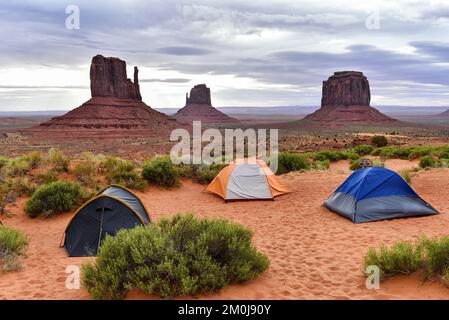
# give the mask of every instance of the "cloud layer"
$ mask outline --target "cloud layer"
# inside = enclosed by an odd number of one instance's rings
[[[360,1],[228,1],[205,0],[189,1],[77,1],[80,12],[80,30],[65,29],[66,8],[72,1],[49,0],[43,1],[20,0],[4,4],[0,7],[0,110],[70,109],[82,103],[89,95],[88,70],[91,57],[98,53],[108,56],[117,56],[140,68],[141,86],[145,101],[156,107],[182,107],[186,93],[195,83],[206,83],[212,88],[214,105],[219,106],[319,105],[322,81],[337,70],[359,70],[365,73],[371,84],[374,104],[422,106],[431,105],[449,105],[449,44],[444,37],[449,31],[449,5],[442,1],[388,0],[364,2]]]

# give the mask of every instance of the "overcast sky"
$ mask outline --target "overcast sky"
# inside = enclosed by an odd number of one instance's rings
[[[0,111],[23,110],[68,110],[80,105],[90,97],[89,82],[89,67],[92,56],[99,54],[118,57],[128,62],[128,75],[132,77],[132,66],[139,65],[142,96],[146,103],[157,108],[183,106],[186,92],[195,84],[206,83],[212,90],[213,106],[282,106],[292,105],[319,106],[322,82],[336,70],[361,70],[371,83],[372,105],[449,106],[449,1],[388,1],[336,1],[260,1],[205,0],[201,1],[107,1],[19,0],[0,3]],[[80,11],[80,29],[66,29],[67,5],[77,5]]]

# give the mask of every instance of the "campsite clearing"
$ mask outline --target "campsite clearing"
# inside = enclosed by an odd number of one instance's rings
[[[257,279],[248,283],[230,286],[213,295],[200,297],[215,299],[386,299],[449,299],[449,291],[442,283],[435,282],[422,284],[418,276],[402,276],[382,282],[379,290],[366,290],[363,272],[363,258],[368,248],[383,243],[390,245],[400,240],[415,240],[421,233],[430,237],[446,235],[449,229],[449,182],[446,178],[449,174],[449,169],[434,169],[415,173],[412,186],[415,191],[438,210],[440,215],[355,224],[322,206],[323,201],[351,174],[350,170],[332,169],[327,171],[311,171],[284,175],[279,178],[293,192],[271,201],[251,201],[224,203],[222,199],[212,194],[203,192],[204,186],[185,180],[179,188],[168,190],[152,187],[143,193],[136,192],[149,211],[152,221],[181,212],[193,211],[198,216],[210,218],[226,218],[254,229],[254,241],[257,248],[269,257],[271,264],[269,270]],[[14,216],[2,220],[7,225],[19,229],[30,237],[28,256],[24,261],[22,271],[0,275],[0,299],[90,299],[89,294],[84,289],[70,290],[66,288],[66,267],[79,264],[94,258],[69,258],[64,248],[58,246],[64,229],[73,214],[63,214],[47,219],[40,217],[31,220],[23,211],[24,199],[20,199],[16,204],[8,207]],[[152,298],[138,292],[132,292],[127,298]]]

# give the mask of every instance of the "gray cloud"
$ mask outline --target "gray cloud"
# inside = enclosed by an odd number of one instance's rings
[[[88,89],[91,87],[87,86],[70,86],[72,85],[66,86],[45,86],[35,85],[31,86],[17,85],[0,85],[0,89],[9,89],[34,90],[39,89],[37,90],[44,89],[76,89],[74,90],[81,89]]]
[[[207,0],[180,1],[176,0],[161,0],[122,2],[78,0],[81,13],[81,30],[65,30],[65,6],[73,2],[52,0],[42,1],[20,0],[2,4],[0,11],[0,69],[35,66],[57,67],[66,69],[85,68],[92,56],[98,53],[108,56],[118,56],[130,64],[178,73],[179,76],[148,75],[141,83],[160,83],[165,86],[187,83],[196,75],[220,76],[225,75],[257,81],[260,89],[228,86],[215,93],[216,100],[224,104],[230,99],[241,105],[270,101],[295,105],[302,104],[311,105],[319,103],[321,82],[335,71],[349,69],[364,71],[370,81],[374,97],[379,96],[399,104],[403,101],[421,101],[427,99],[431,103],[449,103],[449,80],[448,76],[449,45],[441,35],[449,33],[449,24],[445,19],[449,10],[449,4],[434,5],[431,1],[414,1],[412,6],[406,1],[381,1],[377,6],[366,4],[347,5],[339,1],[307,1],[295,2],[284,0],[254,2]],[[2,78],[0,88],[11,94],[12,89],[22,90],[39,89],[39,105],[46,105],[46,100],[63,102],[66,94],[89,86],[42,86],[38,83],[15,86]],[[379,9],[380,30],[367,30],[365,20],[375,9]],[[162,100],[154,103],[162,107],[168,102]],[[11,95],[7,100],[9,106],[15,99]],[[0,108],[6,104],[4,99],[0,99]],[[151,98],[153,92],[142,92]]]
[[[157,82],[164,83],[187,83],[191,81],[190,79],[182,78],[176,78],[160,79],[154,78],[152,79],[139,79],[139,82],[148,83],[153,83]]]
[[[209,50],[199,48],[182,46],[176,46],[174,47],[166,47],[157,49],[156,52],[170,55],[181,56],[189,56],[204,55],[209,54],[212,52]]]

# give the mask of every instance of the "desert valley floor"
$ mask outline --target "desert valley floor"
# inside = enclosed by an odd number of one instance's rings
[[[193,212],[198,216],[212,218],[226,218],[254,229],[255,246],[270,258],[271,264],[268,271],[252,282],[230,286],[212,295],[197,297],[203,299],[449,299],[449,290],[439,281],[422,283],[418,275],[396,277],[382,282],[379,290],[366,290],[362,266],[364,254],[370,246],[378,246],[382,243],[389,245],[399,240],[413,240],[423,233],[429,237],[446,235],[449,228],[449,169],[435,169],[418,172],[413,178],[412,187],[427,201],[440,211],[440,215],[418,218],[400,219],[356,225],[321,206],[323,202],[350,174],[346,160],[331,165],[328,171],[313,171],[283,175],[281,179],[294,192],[271,201],[259,201],[224,203],[222,199],[202,191],[204,186],[185,179],[179,188],[168,190],[151,187],[143,193],[138,193],[149,210],[153,221],[178,213]],[[8,208],[14,214],[4,219],[4,223],[25,232],[31,238],[27,256],[20,271],[0,275],[0,299],[90,299],[86,290],[69,290],[65,288],[66,276],[65,270],[68,265],[78,265],[93,258],[68,258],[65,249],[59,247],[62,233],[72,213],[65,214],[46,219],[42,218],[31,219],[23,212],[24,198]],[[386,167],[396,170],[417,165],[417,163],[403,160],[387,160]],[[127,298],[156,298],[137,292],[131,292]]]

